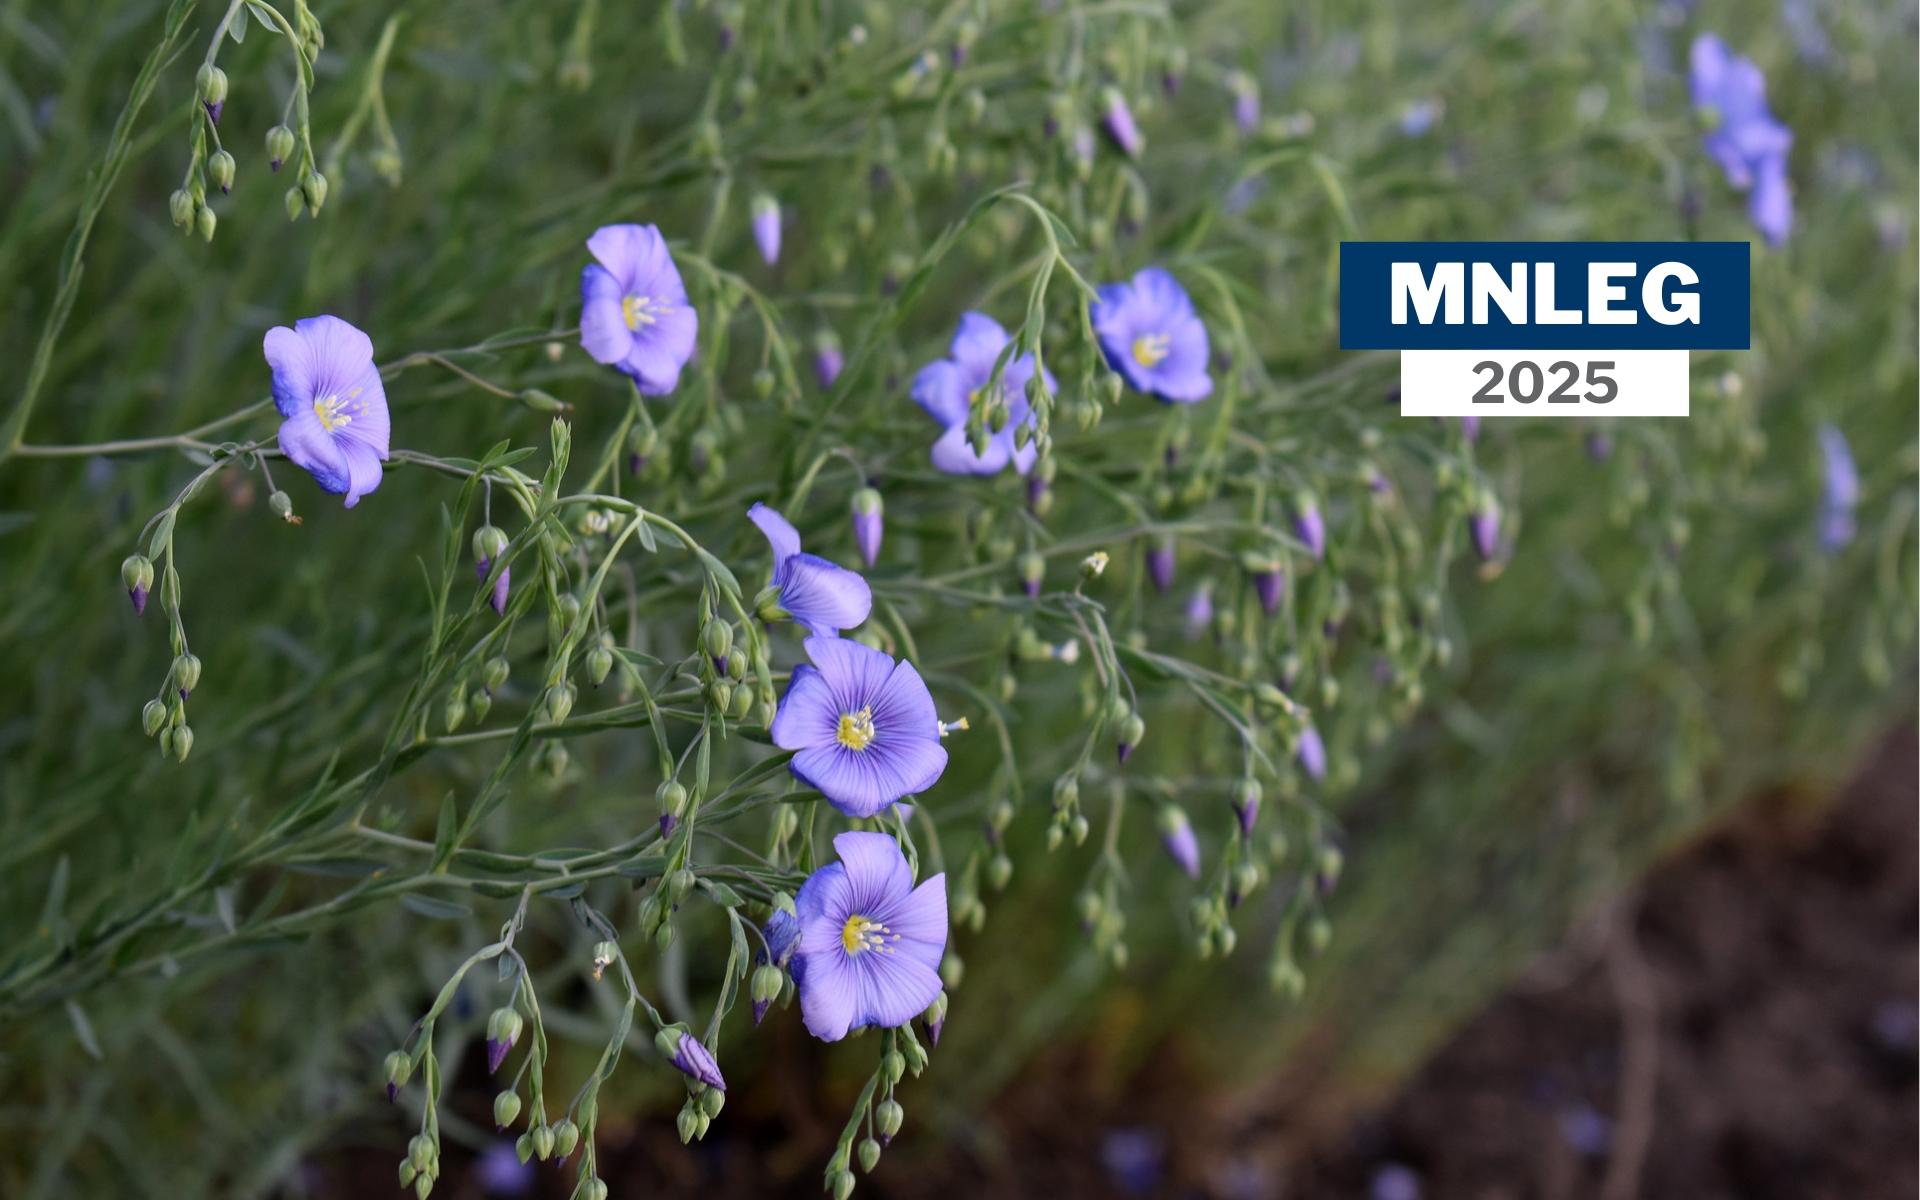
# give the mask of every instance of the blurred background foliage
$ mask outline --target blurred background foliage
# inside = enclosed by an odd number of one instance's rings
[[[739,516],[754,499],[791,500],[816,446],[847,445],[792,514],[813,549],[853,562],[845,504],[864,473],[888,496],[889,550],[875,581],[924,655],[970,681],[939,699],[975,722],[930,803],[953,871],[982,860],[981,814],[1009,789],[985,714],[1000,683],[1027,802],[1007,834],[1013,882],[954,943],[968,965],[930,1074],[906,1089],[910,1125],[963,1119],[1052,1038],[1089,1037],[1116,1078],[1172,1039],[1228,1085],[1292,1064],[1357,1095],[1393,1082],[1577,914],[1738,798],[1781,787],[1821,796],[1871,733],[1913,706],[1915,406],[1915,6],[1902,0],[1733,3],[831,3],[320,4],[312,136],[332,191],[321,217],[289,223],[260,145],[295,83],[286,41],[260,31],[220,52],[233,84],[220,129],[240,166],[211,243],[172,229],[165,204],[186,160],[195,68],[222,10],[190,6],[85,245],[85,269],[23,440],[40,447],[161,436],[201,425],[265,395],[264,329],[327,310],[370,331],[379,359],[571,326],[584,237],[608,221],[656,222],[675,243],[704,322],[700,369],[657,413],[664,449],[634,494],[685,523],[751,586],[765,551]],[[342,879],[222,858],[317,784],[372,765],[415,669],[448,481],[407,468],[349,513],[280,464],[303,526],[272,520],[258,474],[228,469],[178,521],[185,615],[204,666],[189,762],[161,761],[138,714],[171,657],[155,613],[136,619],[115,576],[139,529],[201,467],[166,450],[0,460],[0,1194],[257,1195],[300,1188],[302,1159],[383,1102],[375,1066],[507,906],[476,898],[477,916],[436,921],[390,901],[270,927],[341,892]],[[1791,127],[1798,224],[1784,251],[1754,245],[1753,350],[1697,354],[1687,422],[1490,421],[1478,443],[1390,407],[1395,358],[1338,352],[1332,291],[1339,239],[1748,239],[1742,204],[1702,154],[1684,80],[1687,44],[1708,29],[1763,66],[1773,108]],[[1098,844],[1044,851],[1046,789],[1082,740],[1088,667],[1010,659],[1014,556],[1033,538],[1052,553],[1051,588],[1097,543],[1116,563],[1089,591],[1117,634],[1230,674],[1270,674],[1289,645],[1303,649],[1334,768],[1262,820],[1292,843],[1236,917],[1238,952],[1197,962],[1188,907],[1198,890],[1159,856],[1145,804],[1122,826],[1130,963],[1114,971],[1088,946],[1075,906]],[[1230,451],[1204,452],[1223,400],[1173,413],[1133,395],[1083,431],[1071,294],[1057,277],[1047,308],[1049,362],[1062,381],[1053,512],[1028,522],[1022,480],[942,481],[922,464],[932,428],[904,393],[970,306],[1016,325],[1045,242],[1030,213],[996,204],[937,259],[928,249],[985,194],[1018,179],[1080,239],[1068,258],[1096,282],[1160,261],[1185,279],[1243,383]],[[169,9],[155,0],[0,3],[0,405],[14,409],[56,295],[62,248]],[[654,821],[652,737],[633,729],[573,739],[561,773],[522,766],[480,840],[495,849],[614,845]],[[1297,583],[1294,633],[1185,640],[1183,603],[1203,575],[1252,623],[1234,532],[1249,514],[1283,534],[1298,485],[1321,492],[1337,551]],[[1148,737],[1124,777],[1186,804],[1211,868],[1226,846],[1238,746],[1187,692],[1142,681]],[[1365,549],[1364,463],[1389,472],[1441,607],[1413,641],[1451,660],[1377,681],[1379,561]],[[545,450],[549,417],[427,364],[389,381],[397,445],[470,456],[503,439]],[[469,370],[570,403],[577,463],[592,461],[629,412],[625,383],[567,343],[460,358]],[[555,903],[535,915],[563,1089],[591,1066],[611,1014],[601,993],[577,984],[587,934]],[[389,828],[431,840],[441,796],[470,793],[493,759],[451,746],[386,784],[373,811]],[[1859,537],[1833,556],[1816,544],[1820,422],[1850,438],[1863,476]],[[649,970],[672,1012],[712,997],[723,928],[694,909],[684,937]],[[1070,146],[1107,82],[1125,89],[1149,143],[1136,167],[1104,144],[1082,180]],[[1333,933],[1296,1005],[1266,987],[1278,929],[1325,914]],[[648,596],[647,647],[669,662],[691,648],[692,590],[669,564]],[[1450,561],[1469,485],[1499,495],[1511,545],[1493,566]],[[670,1106],[679,1084],[652,1064],[627,1063],[602,1105],[624,1119]],[[1175,594],[1156,598],[1140,581],[1151,521],[1189,521]],[[751,250],[747,203],[764,190],[783,203],[788,246],[773,270]],[[763,399],[750,382],[768,343],[756,308],[716,321],[750,286],[778,318],[777,387]],[[830,405],[804,364],[827,331],[853,360]],[[980,608],[944,604],[911,581],[979,566]],[[1330,898],[1302,903],[1311,856],[1336,845],[1348,867]],[[1235,70],[1258,82],[1264,116],[1251,135],[1233,124]],[[461,995],[448,1062],[497,1000]],[[735,1035],[728,1076],[750,1078],[767,1035]],[[139,935],[100,943],[103,928],[152,905]],[[1334,603],[1355,613],[1339,641],[1313,632]],[[1093,773],[1081,800],[1099,830],[1109,792]],[[500,707],[522,712],[533,691],[518,666]],[[631,914],[617,881],[600,908]]]

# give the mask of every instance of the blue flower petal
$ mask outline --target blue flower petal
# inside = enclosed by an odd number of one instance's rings
[[[800,553],[801,541],[797,530],[781,513],[762,503],[756,503],[749,510],[748,517],[768,539],[773,553],[774,567],[772,582],[777,585],[784,581],[787,561]]]
[[[792,614],[793,619],[818,637],[836,637],[839,630],[855,628],[868,618],[872,603],[870,587],[862,575],[814,555],[802,553],[789,558],[784,564],[785,578],[780,587],[780,605]]]

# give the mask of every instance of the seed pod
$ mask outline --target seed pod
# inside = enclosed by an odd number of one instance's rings
[[[587,668],[589,680],[593,687],[598,688],[604,681],[612,669],[614,657],[612,652],[603,645],[591,651],[587,657]]]

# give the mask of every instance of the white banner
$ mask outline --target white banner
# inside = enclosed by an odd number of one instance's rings
[[[1689,415],[1690,351],[1684,350],[1561,351],[1405,350],[1401,352],[1401,415],[1406,416],[1447,417],[1550,416],[1575,417],[1685,417]]]

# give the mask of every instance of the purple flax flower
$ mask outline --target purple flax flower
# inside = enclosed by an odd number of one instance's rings
[[[511,567],[502,567],[500,578],[496,581],[490,603],[498,615],[504,615],[504,611],[510,592]],[[491,569],[491,560],[483,557],[476,562],[476,571],[480,582],[484,583]]]
[[[910,396],[946,430],[931,450],[931,460],[939,470],[953,474],[991,475],[1000,471],[1011,461],[1022,476],[1029,472],[1039,452],[1032,439],[1023,447],[1016,447],[1015,430],[1030,419],[1030,406],[1024,393],[1034,371],[1034,357],[1029,353],[1009,360],[1001,375],[1000,390],[1010,418],[1004,427],[991,435],[985,454],[978,454],[967,438],[967,421],[973,408],[991,401],[988,389],[995,363],[1010,339],[1005,330],[991,318],[976,312],[965,312],[961,318],[947,357],[924,366],[916,376]],[[1049,392],[1057,389],[1050,372],[1043,372],[1042,379]]]
[[[1589,459],[1596,463],[1603,463],[1610,459],[1614,448],[1613,438],[1608,434],[1600,430],[1588,434],[1585,443],[1585,451]]]
[[[1103,114],[1101,120],[1103,127],[1119,148],[1130,158],[1138,158],[1144,147],[1144,139],[1137,126],[1124,97],[1118,89],[1110,87],[1103,91]]]
[[[817,339],[814,365],[817,379],[824,390],[831,388],[844,367],[844,356],[838,340],[830,331],[822,333]]]
[[[476,1162],[474,1171],[483,1192],[490,1196],[512,1197],[525,1195],[531,1190],[535,1180],[535,1168],[531,1162],[521,1163],[511,1140],[491,1141]]]
[[[769,195],[762,194],[753,200],[751,220],[753,234],[766,265],[771,266],[777,264],[781,247],[782,223],[779,202]]]
[[[1402,113],[1399,125],[1402,134],[1409,137],[1418,137],[1429,131],[1444,115],[1445,103],[1437,98],[1430,98],[1408,104]]]
[[[854,628],[866,620],[872,607],[870,587],[860,575],[820,557],[801,552],[799,533],[779,512],[757,502],[747,514],[769,540],[775,560],[770,589],[776,594],[763,597],[759,610],[769,619],[792,619],[820,638],[835,638],[839,630]]]
[[[1163,846],[1168,854],[1190,878],[1198,878],[1200,873],[1200,854],[1197,838],[1183,809],[1174,805],[1167,805],[1159,810],[1157,822]]]
[[[681,369],[694,354],[699,316],[690,303],[679,273],[656,226],[625,224],[600,227],[585,244],[597,261],[582,269],[581,345],[596,362],[615,366],[633,378],[641,394],[655,396],[670,394],[678,384]]]
[[[325,492],[346,495],[345,506],[350,508],[381,485],[383,460],[389,458],[390,422],[384,389],[367,334],[330,314],[298,320],[293,328],[274,327],[265,334],[264,354],[273,372],[272,393],[277,410],[286,418],[279,430],[279,447],[289,460],[310,473]]]
[[[1151,1127],[1116,1129],[1104,1135],[1101,1150],[1101,1160],[1113,1181],[1125,1192],[1132,1195],[1144,1195],[1156,1187],[1162,1176],[1166,1149],[1164,1137],[1159,1130]]]
[[[1301,734],[1296,749],[1297,758],[1302,768],[1316,781],[1324,780],[1327,769],[1327,754],[1323,739],[1315,727],[1308,725]]]
[[[1751,60],[1734,56],[1716,34],[1702,34],[1691,48],[1691,89],[1694,105],[1711,127],[1703,142],[1703,148],[1722,168],[1735,190],[1750,191],[1748,215],[1770,244],[1777,247],[1785,242],[1794,216],[1786,167],[1793,136],[1788,128],[1774,117],[1765,100],[1765,77]]]
[[[927,1010],[943,990],[938,970],[945,948],[948,924],[944,874],[936,875],[914,888],[911,871],[895,839],[880,833],[848,832],[833,839],[840,861],[819,869],[807,880],[796,897],[802,935],[793,968],[806,1028],[824,1041],[838,1041],[853,1029],[865,1026],[903,1026]]]
[[[1857,468],[1844,434],[1833,424],[1822,424],[1818,433],[1824,464],[1824,491],[1819,520],[1819,536],[1823,549],[1835,554],[1850,544],[1856,533],[1855,510],[1859,498],[1860,486]]]
[[[1470,443],[1477,442],[1481,427],[1481,420],[1479,416],[1470,415],[1459,418],[1461,432],[1465,440]]]
[[[776,746],[797,752],[788,767],[794,778],[819,790],[842,814],[857,818],[872,817],[906,795],[924,791],[940,778],[949,756],[940,743],[939,720],[929,691],[913,665],[851,640],[814,636],[803,643],[813,664],[796,666],[770,731]]]
[[[1168,402],[1193,403],[1208,397],[1214,385],[1207,371],[1210,358],[1209,336],[1184,289],[1168,272],[1154,266],[1137,273],[1129,283],[1102,285],[1091,309],[1092,322],[1109,364],[1137,390]]]
[[[1207,580],[1197,587],[1190,597],[1185,610],[1186,634],[1188,640],[1196,640],[1201,637],[1212,622],[1214,614],[1212,580]]]
[[[1147,565],[1149,574],[1157,590],[1163,594],[1170,589],[1174,581],[1176,563],[1175,546],[1172,538],[1156,541],[1147,551]]]
[[[1295,532],[1315,560],[1324,559],[1326,544],[1325,522],[1312,496],[1303,495],[1298,499],[1294,525]]]
[[[1497,503],[1491,496],[1485,496],[1469,518],[1469,530],[1477,552],[1483,561],[1489,561],[1494,558],[1499,546],[1500,536],[1500,515]]]
[[[1252,135],[1258,127],[1261,111],[1261,101],[1258,83],[1244,71],[1235,71],[1229,76],[1228,85],[1234,97],[1234,118],[1236,126],[1242,135]]]
[[[854,494],[852,501],[852,516],[856,543],[869,570],[875,566],[881,548],[884,530],[883,516],[884,506],[880,493],[872,488],[862,488]]]
[[[674,1067],[691,1078],[712,1088],[724,1092],[727,1085],[711,1053],[698,1038],[682,1028],[669,1026],[656,1036],[656,1046]]]
[[[776,908],[762,929],[769,948],[759,956],[761,960],[783,970],[789,967],[800,940],[800,926],[797,917],[783,909]],[[753,1006],[754,1024],[759,1025],[772,1001],[771,997],[764,1001],[756,999]]]

